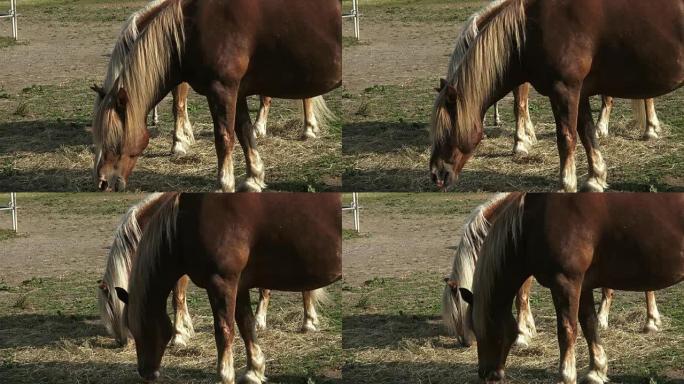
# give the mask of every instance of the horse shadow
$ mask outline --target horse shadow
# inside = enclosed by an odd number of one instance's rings
[[[399,348],[404,344],[413,340],[422,340],[439,336],[445,334],[437,316],[411,315],[360,314],[358,315],[344,316],[342,322],[342,345],[343,349],[384,348]]]
[[[37,153],[47,153],[54,152],[64,147],[79,146],[88,146],[92,144],[92,138],[88,124],[81,120],[33,120],[31,121],[25,121],[0,123],[0,132],[2,132],[3,139],[0,143],[0,153],[22,152]]]
[[[106,348],[115,348],[114,341],[102,343],[96,340],[99,335],[109,338],[103,325],[101,325],[97,316],[68,315],[56,314],[18,314],[0,317],[0,332],[3,336],[0,340],[0,349],[9,348],[39,347],[55,345],[82,344],[87,340],[90,345]]]
[[[417,150],[422,151],[430,146],[429,137],[429,133],[424,122],[409,122],[401,121],[397,122],[375,121],[362,121],[364,122],[344,123],[342,129],[342,154],[347,155],[380,154],[387,154],[396,152],[403,148],[409,147]]]

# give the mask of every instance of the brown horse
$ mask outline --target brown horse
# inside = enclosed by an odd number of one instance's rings
[[[176,194],[159,208],[151,219],[140,241],[137,258],[133,261],[129,291],[116,286],[117,295],[125,303],[124,314],[127,326],[135,340],[139,374],[147,380],[156,380],[163,354],[173,332],[166,310],[167,297],[180,277],[187,274],[194,283],[207,291],[214,317],[215,336],[218,353],[218,371],[223,383],[235,383],[232,348],[236,322],[245,343],[247,358],[247,371],[241,382],[260,383],[264,381],[265,359],[256,341],[255,322],[250,303],[249,288],[256,287],[288,291],[313,290],[330,284],[341,278],[341,204],[339,194],[284,194]]]
[[[552,2],[537,0],[507,0],[502,3],[497,13],[476,38],[452,78],[441,81],[432,119],[432,151],[430,169],[433,181],[442,189],[453,183],[481,140],[483,133],[482,118],[487,108],[521,83],[529,82],[542,94],[549,97],[556,122],[557,140],[561,163],[561,183],[565,191],[577,191],[574,154],[578,131],[588,156],[589,177],[583,188],[602,192],[607,186],[605,163],[598,148],[588,97],[597,93],[631,99],[650,98],[670,92],[684,84],[684,38],[681,32],[684,28],[684,11],[681,0],[656,0],[648,3],[625,0],[580,0],[569,2]]]
[[[491,226],[499,217],[501,212],[512,202],[517,201],[520,197],[517,192],[507,194],[499,194],[476,208],[464,225],[459,243],[456,248],[451,274],[444,279],[445,283],[442,300],[442,317],[445,325],[450,334],[454,335],[463,346],[470,346],[475,340],[473,329],[466,316],[469,305],[460,298],[459,288],[472,289],[472,280],[475,273],[475,267],[483,244]],[[523,284],[516,295],[517,322],[518,334],[514,345],[521,347],[527,347],[532,339],[536,334],[536,328],[529,301],[533,278],[529,277]],[[646,323],[642,330],[647,333],[657,330],[661,323],[655,300],[655,294],[649,290],[646,294],[647,310]],[[603,288],[600,309],[598,315],[600,329],[608,328],[608,318],[613,296],[613,289]]]
[[[101,95],[102,101],[95,114],[93,133],[96,150],[95,172],[100,190],[123,190],[137,159],[150,141],[145,119],[148,113],[172,88],[185,81],[197,92],[207,97],[214,124],[214,135],[218,161],[218,180],[223,191],[235,190],[232,155],[236,136],[243,149],[247,166],[247,178],[239,189],[257,191],[265,187],[263,163],[257,151],[246,101],[247,95],[262,94],[280,98],[304,99],[328,92],[341,84],[341,32],[340,3],[336,0],[311,1],[307,0],[242,0],[230,1],[170,0],[164,3],[136,40],[111,91]]]
[[[121,287],[127,290],[129,283],[131,266],[136,256],[140,239],[151,218],[161,206],[174,197],[174,193],[156,193],[150,195],[130,208],[123,217],[114,235],[114,240],[110,248],[103,279],[98,282],[98,301],[102,321],[108,331],[115,339],[119,345],[126,345],[129,337],[129,331],[123,318],[123,303],[117,299],[113,287]],[[186,292],[189,279],[185,274],[178,281],[173,289],[174,334],[170,344],[179,345],[187,345],[188,340],[194,335],[194,328],[188,310],[186,300]],[[324,288],[313,291],[302,291],[304,311],[303,321],[301,329],[302,332],[316,331],[319,323],[316,306],[327,301],[327,295]],[[266,317],[271,294],[269,289],[260,288],[260,296],[256,312],[256,325],[258,330],[266,329]]]
[[[467,316],[472,324],[477,341],[480,377],[488,382],[503,381],[506,359],[517,334],[517,327],[511,313],[513,298],[523,282],[533,275],[542,286],[550,288],[557,316],[557,329],[560,351],[560,374],[564,383],[576,383],[575,350],[578,317],[589,348],[590,366],[586,381],[593,383],[607,382],[607,359],[598,334],[598,325],[592,289],[602,287],[631,291],[658,290],[684,281],[684,194],[521,194],[507,205],[493,224],[483,244],[475,273],[472,292],[465,288],[460,289],[461,297],[472,306]]]

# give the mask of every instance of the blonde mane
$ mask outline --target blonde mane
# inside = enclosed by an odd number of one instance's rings
[[[162,203],[150,219],[140,240],[136,256],[131,269],[129,287],[129,299],[127,308],[128,314],[128,320],[135,319],[137,324],[128,324],[129,329],[133,325],[140,329],[141,323],[145,321],[147,310],[149,306],[149,299],[148,294],[151,287],[157,283],[155,277],[161,261],[164,246],[167,253],[171,251],[176,231],[176,223],[180,193],[173,193],[173,197]]]
[[[469,142],[476,121],[481,119],[481,107],[495,90],[506,72],[508,63],[515,52],[519,54],[524,45],[525,37],[525,0],[498,0],[489,5],[481,12],[471,17],[462,31],[449,62],[447,80],[456,90],[458,96],[456,100],[456,134],[459,143]],[[431,135],[434,144],[444,142],[449,136],[454,125],[450,114],[446,106],[446,89],[442,89],[436,98],[433,111]],[[489,23],[481,27],[477,25],[477,20],[485,15],[491,16],[496,13]]]
[[[107,258],[105,271],[102,281],[106,289],[98,289],[98,302],[102,321],[109,332],[119,341],[125,344],[128,334],[128,330],[123,321],[122,317],[124,305],[117,297],[114,288],[118,286],[128,290],[129,276],[133,259],[142,233],[138,220],[139,213],[158,200],[163,194],[158,193],[150,195],[139,203],[131,207],[123,217],[114,235],[114,239]]]
[[[472,323],[479,338],[486,335],[486,325],[489,321],[489,317],[491,313],[491,304],[493,293],[497,279],[505,272],[503,268],[508,251],[517,251],[518,240],[522,234],[522,223],[525,193],[521,193],[510,200],[499,212],[496,220],[491,227],[485,240],[482,244],[480,255],[476,265],[472,291],[476,304],[472,309]]]
[[[145,119],[147,114],[160,95],[162,85],[165,81],[175,59],[180,62],[185,47],[185,37],[182,4],[182,0],[165,0],[156,5],[164,7],[142,32],[137,36],[119,68],[119,76],[114,79],[104,98],[96,107],[93,131],[96,146],[109,149],[116,149],[124,139],[133,141],[145,127],[128,123],[125,130],[122,125],[113,106],[117,97],[118,90],[122,88],[127,91],[129,101],[126,108],[126,122],[137,122]],[[130,27],[124,31],[131,34],[120,39],[127,41],[134,34]],[[109,69],[114,73],[117,66],[114,62]],[[121,58],[120,53],[115,52],[112,57],[116,56],[116,61]],[[148,5],[147,12],[153,9],[154,5]],[[121,50],[125,48],[122,41]]]
[[[474,209],[464,225],[461,238],[455,252],[451,274],[448,279],[459,287],[466,288],[472,291],[472,282],[479,253],[492,223],[487,218],[487,214],[491,214],[493,209],[497,210],[499,205],[508,197],[509,193],[501,193]],[[450,334],[456,335],[459,328],[463,327],[463,317],[466,313],[467,305],[464,300],[459,300],[459,305],[455,302],[451,287],[446,285],[443,296],[442,315],[445,324]]]

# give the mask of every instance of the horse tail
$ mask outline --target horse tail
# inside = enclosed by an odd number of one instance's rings
[[[318,123],[321,130],[326,130],[337,120],[337,116],[329,109],[323,97],[324,96],[318,96],[311,99],[312,101],[312,111],[315,118]]]
[[[326,289],[324,288],[318,288],[318,289],[311,291],[311,299],[314,306],[318,308],[322,306],[327,305],[331,302],[331,299]]]
[[[632,108],[637,129],[641,129],[647,127],[647,118],[645,100],[641,99],[631,99]]]

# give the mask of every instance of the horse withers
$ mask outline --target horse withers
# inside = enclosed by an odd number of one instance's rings
[[[135,340],[139,373],[144,379],[153,380],[158,377],[162,357],[173,332],[166,310],[166,299],[180,277],[187,274],[194,283],[207,291],[214,318],[214,329],[218,355],[218,370],[222,383],[235,383],[232,347],[236,322],[245,343],[247,358],[247,371],[241,381],[248,383],[262,383],[265,379],[265,358],[256,340],[255,321],[250,302],[249,289],[255,287],[287,291],[308,291],[326,286],[341,278],[341,195],[332,193],[274,194],[176,194],[161,206],[150,220],[140,240],[137,256],[132,265],[128,290],[116,286],[117,295],[125,303],[124,316],[127,327]]]

